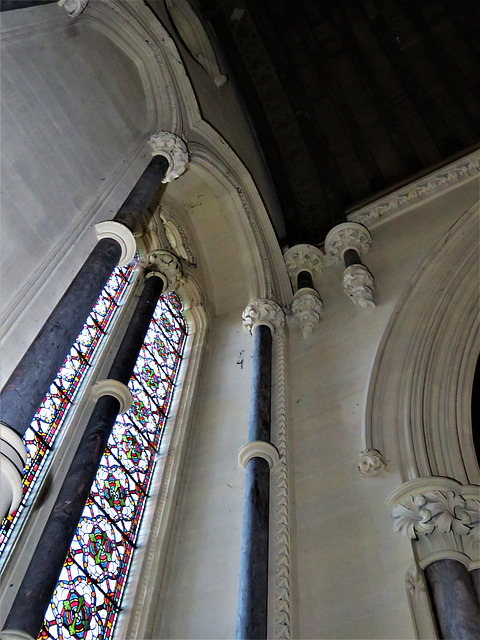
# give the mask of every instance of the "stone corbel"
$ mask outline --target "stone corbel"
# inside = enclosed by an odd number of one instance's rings
[[[179,258],[171,252],[162,250],[149,253],[147,257],[147,267],[150,273],[158,272],[166,282],[166,286],[164,293],[168,291],[175,291],[181,286],[184,281],[183,269]]]
[[[305,338],[312,334],[316,326],[320,321],[320,315],[323,305],[322,301],[317,291],[311,288],[302,288],[295,293],[292,304],[292,314],[299,324],[301,328],[303,337]]]
[[[169,167],[165,176],[162,182],[167,183],[172,181],[184,173],[188,164],[189,160],[188,148],[183,139],[172,133],[163,131],[155,133],[148,139],[153,148],[152,155],[163,155],[168,161]]]
[[[362,264],[360,256],[371,249],[371,235],[367,228],[358,223],[347,222],[336,226],[328,233],[325,242],[325,251],[330,257],[333,263],[340,263],[343,259],[346,267],[343,276],[343,287],[344,291],[354,304],[363,308],[376,306],[373,300],[374,284],[374,278],[366,266]]]
[[[374,477],[382,474],[386,468],[386,464],[381,453],[375,449],[369,448],[361,452],[359,456],[358,467],[360,474],[364,477]]]
[[[260,325],[265,325],[269,327],[273,335],[285,322],[285,318],[284,313],[280,306],[274,301],[267,299],[258,299],[247,306],[242,315],[243,324],[243,328],[252,335],[256,327]]]
[[[76,17],[80,15],[84,10],[88,4],[89,0],[58,0],[58,6],[62,7],[66,10],[70,17]]]

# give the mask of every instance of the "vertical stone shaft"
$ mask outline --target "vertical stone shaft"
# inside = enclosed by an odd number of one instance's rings
[[[34,638],[38,636],[46,610],[52,595],[74,534],[88,496],[120,407],[119,401],[112,396],[106,395],[99,398],[78,447],[38,544],[8,616],[4,629],[23,632]],[[155,275],[148,279],[112,366],[108,377],[126,384],[131,377],[135,363],[164,284],[162,278]]]
[[[355,264],[362,264],[359,253],[354,249],[350,248],[345,251],[343,256],[345,265],[346,269],[347,268]]]
[[[480,608],[471,578],[467,569],[462,563],[448,558],[430,563],[424,570],[441,638],[448,640],[478,640],[480,636]]]
[[[261,457],[253,457],[247,462],[246,469],[244,510],[240,567],[240,579],[236,636],[238,640],[266,639],[267,629],[268,559],[269,497],[270,470],[268,462]],[[254,332],[254,357],[249,429],[249,441],[260,440],[270,442],[272,334],[267,326],[259,325]]]
[[[64,361],[71,347],[113,270],[118,263],[121,255],[121,248],[117,240],[110,238],[102,238],[97,244],[17,366],[9,378],[0,395],[0,420],[9,426],[22,437],[29,426],[50,385]],[[164,156],[154,156],[116,216],[115,220],[133,231],[160,187],[168,167],[168,161]]]
[[[307,271],[300,271],[297,276],[297,285],[299,290],[303,288],[308,288],[313,289],[313,279],[311,273]]]

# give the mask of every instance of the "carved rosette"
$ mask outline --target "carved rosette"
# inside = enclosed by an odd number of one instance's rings
[[[323,271],[324,265],[323,255],[321,251],[313,245],[305,244],[300,244],[292,247],[285,252],[284,259],[288,273],[293,285],[295,286],[297,277],[299,272],[304,271],[310,272],[312,276]]]
[[[480,501],[470,497],[465,497],[455,491],[446,489],[447,490],[433,490],[405,497],[402,502],[394,506],[392,514],[395,522],[395,529],[410,539],[414,539],[437,532],[443,534],[452,533],[462,536],[469,536],[480,542],[479,528],[480,512]]]
[[[362,476],[367,477],[372,477],[380,475],[386,469],[386,464],[381,453],[378,450],[369,448],[361,452],[359,457],[358,468]]]
[[[169,132],[157,132],[152,135],[149,140],[153,147],[153,155],[162,155],[167,158],[169,165],[168,170],[162,182],[167,183],[172,181],[184,173],[189,160],[187,145],[181,137]]]
[[[372,241],[371,236],[367,228],[358,223],[348,222],[339,224],[335,227],[327,234],[324,245],[326,253],[330,255],[337,264],[341,261],[346,250],[350,249],[354,249],[360,254],[366,253],[370,250]]]
[[[83,12],[87,5],[89,0],[58,0],[57,4],[65,9],[71,17],[77,17]]]
[[[376,307],[373,300],[374,284],[374,279],[367,267],[361,264],[355,264],[345,269],[343,276],[343,288],[345,292],[350,298],[354,304],[364,308],[369,307]]]
[[[301,328],[302,332],[304,338],[312,334],[316,326],[320,321],[320,314],[323,304],[318,293],[314,289],[308,288],[302,288],[295,294],[292,305],[292,312],[293,316],[298,322]]]
[[[273,333],[285,323],[285,318],[284,313],[280,306],[274,301],[267,299],[257,299],[256,301],[248,305],[242,315],[243,324],[243,328],[252,335],[256,327],[260,325],[265,325],[269,327]]]
[[[182,266],[180,260],[172,253],[168,251],[160,250],[148,254],[148,268],[149,272],[158,272],[167,280],[167,286],[164,292],[175,291],[183,284],[184,278]]]

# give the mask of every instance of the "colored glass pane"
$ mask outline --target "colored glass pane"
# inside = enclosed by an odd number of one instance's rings
[[[167,294],[159,301],[128,385],[134,401],[130,410],[117,418],[105,451],[51,603],[46,614],[43,628],[39,638],[75,638],[87,640],[103,640],[111,637],[125,586],[129,567],[155,465],[155,457],[159,447],[186,338],[186,326],[181,311],[181,304],[176,294]]]
[[[106,331],[108,325],[113,317],[133,273],[134,265],[130,264],[114,270],[103,290],[45,397],[24,436],[24,441],[27,451],[27,458],[23,479],[24,497],[17,511],[3,520],[0,532],[0,553],[2,552],[26,503],[27,499],[39,476],[42,467],[52,447],[75,395],[91,363],[96,349]]]

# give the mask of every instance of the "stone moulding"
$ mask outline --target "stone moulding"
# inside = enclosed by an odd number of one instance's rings
[[[289,640],[292,636],[291,579],[290,528],[289,493],[288,421],[287,412],[286,330],[283,325],[273,336],[273,356],[272,425],[273,439],[279,454],[276,472],[272,479],[274,484],[275,499],[274,514],[274,600],[274,628],[272,632],[276,640]]]
[[[432,199],[449,190],[478,177],[480,170],[480,150],[479,150],[433,173],[378,200],[347,215],[347,220],[364,224],[371,228],[421,203]]]

